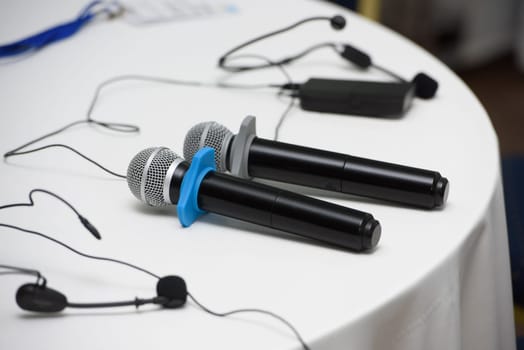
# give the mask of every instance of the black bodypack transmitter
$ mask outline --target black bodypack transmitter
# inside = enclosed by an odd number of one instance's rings
[[[341,80],[312,78],[300,85],[297,96],[300,100],[301,108],[305,110],[329,113],[381,117],[399,117],[403,115],[411,105],[415,92],[415,84],[408,82],[385,82]]]

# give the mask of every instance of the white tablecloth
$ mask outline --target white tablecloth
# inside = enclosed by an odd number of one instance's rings
[[[136,28],[119,21],[93,23],[70,40],[55,44],[17,63],[0,65],[0,148],[3,152],[72,121],[83,118],[95,88],[104,78],[132,73],[210,82],[226,76],[216,68],[216,59],[227,49],[255,35],[287,25],[305,16],[344,13],[349,21],[346,30],[334,33],[327,23],[314,23],[248,50],[278,58],[320,41],[347,41],[370,52],[375,62],[408,77],[425,70],[440,81],[438,96],[432,101],[416,100],[408,114],[400,120],[392,120],[319,114],[293,109],[280,132],[283,141],[440,171],[451,183],[447,207],[434,211],[418,210],[365,199],[302,190],[323,199],[372,213],[382,223],[383,233],[377,249],[369,254],[357,254],[293,239],[284,234],[210,214],[184,230],[177,221],[175,208],[146,208],[132,197],[125,183],[106,175],[81,159],[63,150],[49,150],[0,162],[1,204],[24,201],[29,190],[36,187],[52,190],[68,199],[99,228],[104,240],[95,242],[61,202],[37,194],[36,208],[19,208],[0,211],[0,221],[42,231],[88,253],[125,259],[162,275],[179,274],[185,278],[190,291],[203,303],[218,312],[241,307],[265,308],[281,315],[295,325],[313,349],[515,349],[507,241],[496,135],[485,111],[471,92],[452,72],[420,48],[388,30],[337,7],[318,1],[237,1],[238,13]],[[0,277],[0,349],[144,349],[296,349],[300,346],[290,331],[274,320],[258,315],[241,315],[228,319],[210,317],[190,303],[180,311],[158,311],[154,308],[86,311],[69,310],[57,317],[40,317],[18,310],[13,298],[17,287],[33,278],[13,275]],[[116,134],[93,127],[79,126],[48,141],[70,144],[114,170],[124,172],[133,155],[147,146],[166,145],[181,153],[184,135],[195,123],[214,119],[235,131],[247,114],[257,115],[259,136],[270,138],[287,101],[276,98],[273,91],[238,91],[129,82],[112,86],[104,92],[93,114],[97,119],[136,123],[143,128],[138,136]],[[0,263],[39,269],[48,279],[49,286],[64,292],[71,301],[101,301],[153,296],[155,280],[117,265],[85,259],[42,239],[0,227]],[[0,42],[8,42],[70,17],[84,4],[80,1],[21,2],[9,0],[0,5]],[[384,80],[388,78],[378,72],[361,72],[327,51],[314,54],[288,69],[297,82],[312,76]],[[234,77],[231,81],[247,83],[283,81],[279,71],[266,70]]]

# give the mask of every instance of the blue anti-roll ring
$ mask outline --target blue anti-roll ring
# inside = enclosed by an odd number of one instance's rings
[[[214,157],[214,148],[206,147],[198,151],[194,156],[188,170],[185,174],[181,184],[179,198],[177,206],[177,211],[179,220],[183,227],[189,227],[200,215],[207,213],[198,207],[198,192],[202,181],[205,175],[211,171],[215,171],[216,169]]]

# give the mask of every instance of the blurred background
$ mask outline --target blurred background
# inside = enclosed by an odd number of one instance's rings
[[[516,327],[518,339],[518,348],[524,350],[524,0],[361,0],[320,0],[332,2],[361,14],[390,28],[415,42],[433,54],[454,70],[474,92],[486,109],[499,138],[504,186],[512,272]]]
[[[487,111],[498,135],[502,160],[502,165],[511,261],[518,349],[524,349],[524,183],[524,0],[429,0],[425,1],[409,0],[331,0],[339,5],[351,9],[396,31],[409,38],[439,58],[454,70],[475,93]]]

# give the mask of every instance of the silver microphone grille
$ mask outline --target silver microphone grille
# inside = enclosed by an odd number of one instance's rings
[[[130,162],[127,172],[127,180],[129,188],[135,197],[149,205],[154,206],[163,206],[169,204],[169,200],[163,197],[163,190],[167,172],[171,164],[179,157],[174,152],[167,148],[163,147],[152,147],[141,151]]]
[[[216,122],[204,122],[196,125],[189,130],[185,137],[183,151],[184,157],[187,161],[191,161],[193,157],[198,151],[204,147],[212,147],[215,151],[215,163],[218,171],[223,172],[227,171],[227,167],[226,160],[229,143],[233,135],[231,131],[222,125]]]

